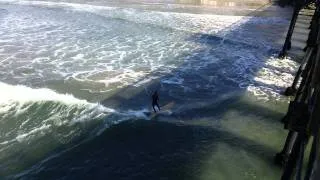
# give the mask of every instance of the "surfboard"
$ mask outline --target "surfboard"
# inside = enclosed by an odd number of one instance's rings
[[[161,110],[156,112],[155,113],[153,109],[151,106],[149,112],[147,112],[145,113],[147,117],[148,116],[151,120],[152,119],[159,115],[164,115],[172,113],[171,111],[175,104],[175,103],[176,102],[172,101],[168,103],[163,106],[160,106],[160,108]],[[157,111],[157,108],[156,109]]]
[[[168,103],[163,106],[159,107],[161,108],[161,111],[159,112],[164,112],[165,111],[170,112],[174,106],[176,104],[174,103],[176,102],[172,101]]]

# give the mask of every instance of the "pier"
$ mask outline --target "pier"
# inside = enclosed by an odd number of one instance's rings
[[[284,124],[284,128],[288,130],[288,134],[282,151],[276,155],[275,162],[283,166],[283,173],[281,179],[286,180],[296,179],[315,180],[320,178],[320,161],[319,157],[320,149],[319,123],[320,113],[320,39],[319,27],[320,25],[320,1],[280,1],[280,5],[283,6],[290,4],[294,6],[292,18],[283,47],[279,55],[281,59],[291,54],[296,60],[300,62],[300,66],[293,81],[291,86],[286,89],[283,95],[292,96],[287,113],[282,120]],[[294,41],[294,36],[298,36],[299,29],[300,27],[300,33],[304,33],[308,34],[306,44],[303,50],[303,54],[296,49],[294,51],[292,47],[300,44]],[[311,143],[311,150],[306,150],[308,143]]]

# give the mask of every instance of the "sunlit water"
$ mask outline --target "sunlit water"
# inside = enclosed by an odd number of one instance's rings
[[[107,177],[114,179],[125,177],[131,179],[165,177],[204,179],[279,179],[280,169],[272,165],[272,156],[280,150],[284,135],[281,125],[278,121],[286,110],[288,99],[279,94],[292,80],[297,64],[289,59],[280,60],[275,57],[281,45],[283,35],[289,22],[287,17],[271,16],[240,16],[205,14],[167,10],[161,5],[161,11],[146,8],[127,7],[129,4],[114,3],[110,6],[97,3],[83,4],[35,1],[1,1],[0,10],[0,176],[11,178],[85,178],[82,174],[91,174],[83,170],[88,167],[97,178]],[[107,140],[115,134],[109,127],[120,122],[138,120],[131,130],[131,124],[119,125],[122,138],[130,138],[130,134],[143,131],[144,123],[157,123],[152,127],[155,131],[170,130],[167,140],[180,138],[180,133],[189,134],[181,140],[188,145],[180,148],[169,147],[163,142],[158,146],[159,151],[166,151],[165,155],[159,157],[155,154],[148,154],[152,157],[149,161],[151,170],[133,167],[125,161],[113,166],[112,154],[105,154],[106,158],[102,163],[99,156],[91,155],[96,151],[102,152],[113,147],[115,152],[130,151],[132,143],[119,147]],[[170,104],[157,117],[152,118],[147,115],[150,110],[150,92],[159,89],[161,105]],[[177,159],[177,166],[185,165],[185,169],[175,169],[166,163],[172,159]],[[133,163],[142,164],[146,161],[136,158],[138,152],[132,151]],[[148,149],[152,144],[146,145],[133,138],[137,145],[149,153]],[[183,157],[194,157],[188,164],[180,163],[179,154]],[[92,154],[88,157],[73,155],[77,152]],[[172,171],[162,174],[164,167],[173,168]],[[64,160],[68,154],[79,160]],[[95,145],[95,149],[86,149],[84,144]],[[152,139],[151,129],[143,134]],[[97,143],[104,140],[109,146]],[[110,168],[106,170],[104,163],[109,164]],[[173,126],[161,124],[167,122]],[[183,176],[172,176],[179,173]]]

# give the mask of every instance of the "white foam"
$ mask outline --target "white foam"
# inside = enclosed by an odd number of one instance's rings
[[[1,82],[0,83],[0,113],[6,113],[10,109],[15,108],[16,113],[24,113],[24,111],[28,109],[28,104],[46,102],[52,101],[53,102],[59,102],[65,105],[67,105],[72,109],[78,107],[85,108],[80,115],[86,116],[88,119],[103,115],[106,115],[106,113],[116,113],[116,110],[106,107],[97,103],[89,103],[88,101],[75,98],[75,97],[69,94],[60,94],[50,89],[44,88],[35,89],[22,85],[11,85]],[[83,119],[86,117],[80,117]]]
[[[62,102],[66,104],[91,104],[84,100],[80,100],[69,94],[59,94],[56,92],[50,89],[45,88],[35,89],[22,85],[11,85],[1,82],[0,83],[0,105],[7,104],[12,104],[13,102],[17,102],[23,104],[31,102],[52,101],[57,101]]]
[[[86,4],[80,4],[63,2],[59,2],[41,1],[33,1],[15,0],[0,0],[0,2],[7,3],[17,4],[22,5],[31,5],[35,6],[36,5],[40,6],[55,7],[66,7],[73,8],[77,10],[84,11],[105,10],[116,9],[112,7],[102,6],[98,6]]]
[[[163,83],[171,84],[182,85],[184,80],[183,78],[175,77],[170,77],[172,78],[168,78],[161,81]]]
[[[127,116],[133,116],[135,117],[144,119],[148,119],[148,118],[145,113],[148,112],[149,112],[148,109],[145,108],[141,110],[128,110],[128,112],[126,112]]]
[[[106,16],[111,17],[125,19],[133,22],[154,24],[173,28],[185,31],[198,32],[218,32],[227,28],[228,27],[236,25],[234,23],[239,21],[246,16],[229,16],[225,15],[203,14],[182,13],[182,12],[177,13],[175,12],[162,12],[143,10],[138,10],[130,8],[124,8],[104,6],[85,4],[72,3],[60,2],[38,1],[11,0],[0,0],[0,2],[23,5],[43,6],[48,7],[57,7],[70,8],[74,10],[95,13]]]
[[[17,141],[20,142],[24,141],[26,138],[31,136],[32,135],[37,134],[42,131],[44,131],[50,129],[51,125],[49,125],[43,124],[42,126],[38,127],[35,128],[28,132],[21,134],[19,134],[16,138]]]
[[[5,145],[11,142],[7,141],[4,141],[0,143],[0,145]]]
[[[106,87],[109,87],[111,83],[112,84],[118,83],[117,88],[121,88],[125,86],[130,84],[134,84],[136,82],[141,78],[145,76],[148,73],[144,72],[140,71],[141,72],[130,70],[131,69],[126,69],[123,71],[124,72],[120,74],[107,79],[102,80],[98,80],[97,82],[104,83]],[[144,81],[145,84],[148,81]]]
[[[80,60],[84,58],[84,54],[80,54],[82,53],[78,54],[74,57],[73,58],[73,59],[78,60]]]
[[[296,70],[298,69],[298,65],[299,64],[288,58],[283,59],[279,59],[274,57],[270,57],[263,66],[257,73],[253,79],[252,83],[247,87],[247,91],[252,93],[259,99],[265,100],[269,100],[272,98],[278,100],[282,98],[281,92],[285,90],[285,88],[290,86],[294,78]]]

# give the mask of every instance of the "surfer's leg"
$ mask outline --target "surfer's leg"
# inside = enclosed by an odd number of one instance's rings
[[[156,114],[155,104],[152,104],[153,109]]]
[[[158,103],[156,105],[158,108],[160,112],[160,107]]]

